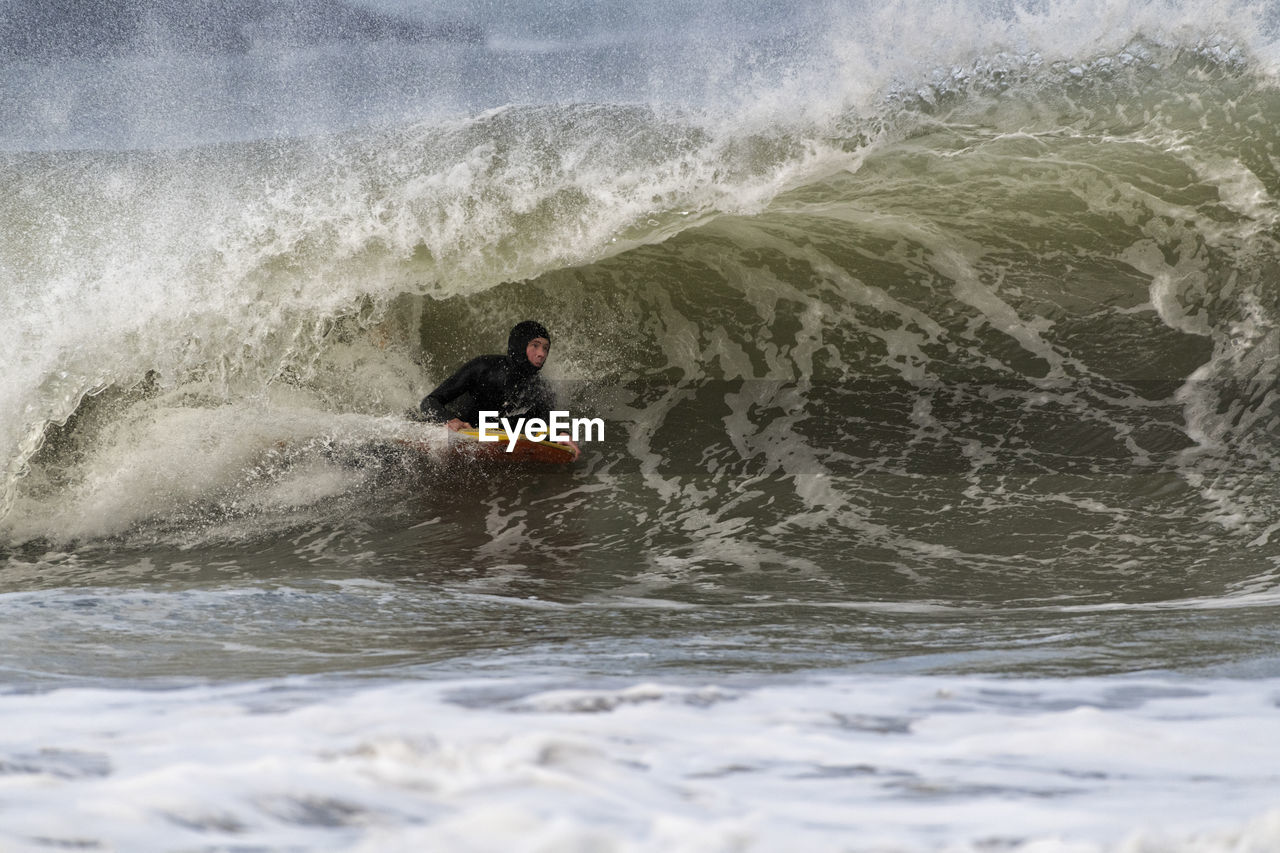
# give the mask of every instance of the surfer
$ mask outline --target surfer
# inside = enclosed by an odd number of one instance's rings
[[[422,420],[445,424],[451,430],[474,429],[481,411],[497,411],[500,417],[519,416],[549,420],[553,401],[551,389],[539,373],[549,354],[551,342],[549,332],[540,322],[527,320],[517,324],[509,333],[506,355],[481,355],[467,362],[420,402]]]

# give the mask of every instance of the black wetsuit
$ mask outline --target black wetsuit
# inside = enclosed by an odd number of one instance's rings
[[[544,327],[534,321],[525,321],[513,328],[508,343],[508,353],[504,355],[483,355],[470,360],[422,400],[420,407],[423,417],[428,421],[445,422],[456,417],[478,428],[480,411],[497,411],[499,417],[539,418],[548,422],[554,400],[549,386],[538,374],[539,369],[527,360],[526,349],[528,342],[536,337],[549,337]]]

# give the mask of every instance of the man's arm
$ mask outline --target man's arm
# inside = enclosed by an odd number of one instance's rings
[[[472,390],[483,367],[483,358],[476,358],[466,363],[422,400],[420,407],[427,420],[447,424],[453,429],[472,426],[453,416],[445,407],[460,396]]]

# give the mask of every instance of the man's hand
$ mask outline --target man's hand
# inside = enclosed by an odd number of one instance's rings
[[[473,427],[468,423],[457,418],[452,418],[445,424],[450,431],[457,431],[463,429],[472,429]]]

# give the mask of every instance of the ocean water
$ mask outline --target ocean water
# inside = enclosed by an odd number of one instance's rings
[[[0,849],[147,851],[1018,851],[1024,853],[1280,851],[1280,29],[1275,4],[1125,0],[924,3],[605,2],[57,3],[5,0],[0,18]],[[606,435],[571,466],[488,465],[452,457],[442,430],[404,417],[423,395],[472,354],[501,351],[510,325],[532,317],[552,329],[548,375],[571,414],[604,419]]]

